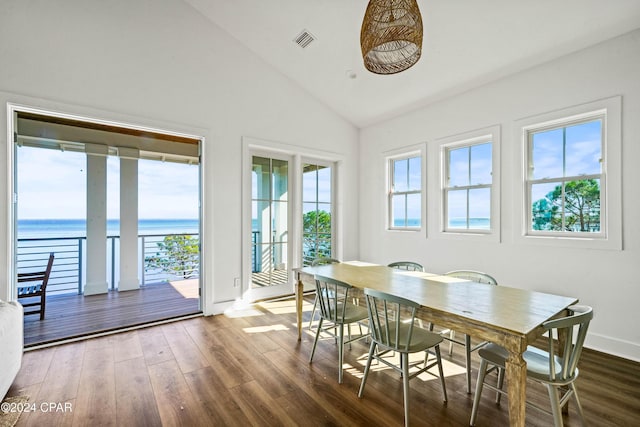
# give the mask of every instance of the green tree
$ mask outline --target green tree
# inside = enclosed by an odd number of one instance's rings
[[[600,190],[599,181],[592,179],[568,181],[564,186],[564,199],[562,185],[558,185],[542,199],[535,201],[532,205],[532,226],[534,230],[569,231],[587,232],[600,229]]]
[[[306,212],[303,216],[303,259],[309,263],[314,259],[318,257],[331,257],[331,214],[323,210],[319,211],[315,211]]]
[[[180,276],[184,279],[188,279],[197,275],[199,268],[199,239],[188,235],[167,235],[161,242],[157,242],[158,249],[155,255],[151,256],[145,258],[146,270],[160,269],[165,272],[176,276]]]
[[[552,225],[552,219],[558,215],[558,207],[553,205],[551,201],[547,198],[549,195],[545,198],[535,201],[532,206],[532,226],[533,230],[547,230],[545,231],[553,230]]]

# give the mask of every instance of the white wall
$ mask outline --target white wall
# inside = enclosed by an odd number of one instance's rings
[[[362,259],[382,263],[405,259],[421,262],[431,271],[440,272],[461,268],[477,269],[493,274],[500,284],[578,297],[582,303],[594,306],[595,317],[590,327],[587,346],[640,361],[640,316],[637,309],[640,293],[638,266],[640,259],[640,199],[637,185],[640,181],[640,30],[621,37],[431,105],[389,121],[361,130],[361,166],[360,185],[360,254]],[[623,250],[584,250],[572,248],[527,245],[514,238],[521,221],[514,213],[519,181],[516,150],[519,143],[514,137],[514,120],[609,97],[622,95],[622,111]],[[436,139],[500,124],[502,132],[501,178],[502,186],[501,211],[501,243],[459,241],[418,233],[385,231],[385,190],[384,153],[399,147],[425,142],[431,150]],[[437,179],[437,171],[429,170],[427,179]],[[432,159],[427,159],[429,167],[438,163]],[[434,215],[427,221],[439,221]],[[431,192],[429,198],[439,197]]]
[[[8,101],[62,112],[205,136],[204,151],[204,277],[208,313],[239,296],[239,288],[233,288],[233,278],[241,275],[241,137],[248,136],[306,147],[318,147],[344,156],[346,165],[344,178],[345,194],[355,194],[357,189],[358,130],[263,62],[181,0],[68,0],[62,1],[40,0],[10,1],[0,0],[0,104],[4,112]],[[0,122],[0,204],[0,224],[8,224],[8,191],[7,124],[4,118]],[[357,258],[357,199],[345,198],[344,210],[355,214],[345,217],[343,251],[345,258]],[[0,298],[6,298],[10,262],[7,258],[8,234],[3,226],[0,231]]]

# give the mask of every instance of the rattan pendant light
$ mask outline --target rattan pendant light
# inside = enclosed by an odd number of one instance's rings
[[[421,55],[423,32],[421,13],[415,0],[370,0],[366,10],[361,29],[361,47],[365,67],[370,71],[377,74],[394,74],[408,69],[418,61]]]

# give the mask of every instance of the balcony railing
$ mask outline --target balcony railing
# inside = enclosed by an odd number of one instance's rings
[[[44,270],[50,252],[55,253],[55,260],[47,288],[47,294],[82,293],[86,279],[86,237],[52,237],[50,238],[36,238],[18,239],[17,246],[17,273],[40,270]],[[198,240],[198,234],[166,234],[144,235],[138,236],[139,241],[140,255],[138,262],[138,269],[142,286],[151,283],[188,278],[195,278],[199,276],[199,263],[180,263],[158,245],[168,236],[191,236]],[[107,264],[109,289],[116,289],[119,276],[119,236],[107,236],[107,251],[108,255]],[[152,268],[147,260],[152,257],[166,260],[165,265],[171,268]]]

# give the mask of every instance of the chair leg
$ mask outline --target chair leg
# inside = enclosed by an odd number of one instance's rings
[[[314,300],[313,309],[312,307],[311,315],[308,328],[310,330],[312,329],[312,325],[315,315],[317,307],[318,301],[317,295]]]
[[[560,405],[558,388],[550,384],[547,384],[548,391],[551,403],[552,414],[554,419],[554,427],[563,427],[562,411]]]
[[[313,346],[309,361],[309,363],[311,363],[316,349],[317,344],[321,331],[323,320],[322,316],[319,321],[318,327],[316,333]]]
[[[375,350],[376,346],[376,344],[372,339],[369,352],[368,357],[360,387],[358,394],[358,397],[361,398],[364,390],[365,385],[369,372],[369,371]]]
[[[498,369],[498,373],[497,388],[501,390],[503,389],[504,377],[505,373],[505,369],[499,367]],[[500,404],[502,393],[496,392],[496,404]]]
[[[41,321],[44,320],[45,316],[46,300],[46,295],[43,293],[41,297],[40,310],[40,319]]]
[[[572,391],[575,398],[579,416],[580,416],[582,424],[585,425],[585,422],[583,410],[580,402],[575,384],[576,383],[570,383],[569,386]]]
[[[338,327],[339,335],[338,354],[339,362],[338,379],[338,383],[341,384],[343,379],[343,366],[344,344],[344,324],[340,323]]]
[[[480,367],[479,367],[475,393],[470,421],[470,426],[474,426],[476,419],[480,400],[486,374],[488,363],[485,359],[481,359]]]
[[[435,351],[436,355],[440,378],[443,395],[443,401],[446,402],[448,401],[445,382],[445,378],[444,376],[440,349],[439,345],[435,345]]]
[[[471,340],[470,336],[465,334],[465,345],[466,367],[466,374],[467,390],[467,394],[471,394]]]
[[[409,372],[408,353],[400,353],[403,377],[403,391],[404,409],[405,427],[409,427]]]
[[[452,356],[453,350],[453,341],[455,337],[455,332],[454,330],[450,330],[449,335],[450,342],[449,343],[449,356]]]

